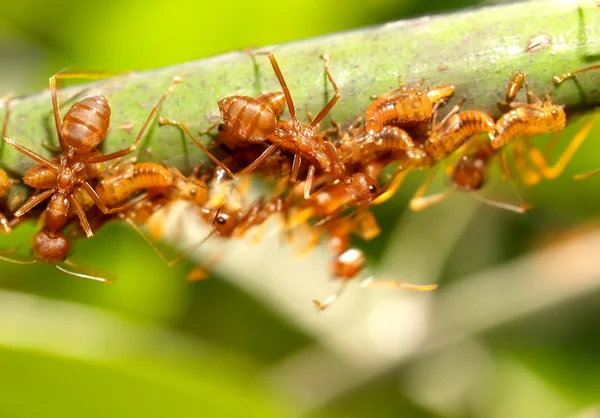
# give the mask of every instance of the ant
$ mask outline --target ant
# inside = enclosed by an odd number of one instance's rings
[[[103,96],[93,96],[85,98],[74,104],[61,121],[57,97],[56,81],[60,78],[80,78],[86,74],[60,72],[49,78],[55,124],[62,153],[57,159],[49,160],[10,139],[7,135],[7,130],[10,111],[8,105],[3,130],[3,139],[7,144],[39,163],[24,176],[24,182],[35,189],[48,189],[32,196],[14,213],[16,217],[21,217],[47,198],[52,198],[43,215],[45,225],[43,229],[35,234],[32,243],[35,260],[21,261],[2,258],[3,260],[20,264],[31,264],[38,261],[52,263],[62,272],[75,276],[106,282],[104,278],[77,273],[61,267],[56,263],[61,262],[73,268],[74,264],[65,259],[70,247],[67,237],[61,231],[68,221],[72,206],[87,237],[92,237],[93,233],[83,208],[75,195],[81,188],[104,214],[118,213],[127,206],[108,209],[95,190],[88,182],[90,174],[102,173],[101,164],[107,161],[122,157],[134,151],[159,108],[181,79],[177,76],[151,112],[133,144],[128,148],[102,156],[95,148],[104,140],[108,131],[111,111],[107,99]]]
[[[485,184],[486,173],[489,162],[497,153],[490,145],[488,141],[479,140],[475,142],[472,140],[466,144],[466,149],[475,148],[471,153],[463,152],[458,161],[454,166],[450,166],[447,170],[447,174],[450,179],[451,187],[448,191],[428,196],[424,196],[427,188],[437,171],[437,167],[434,167],[428,177],[414,195],[410,202],[410,208],[414,211],[419,211],[444,200],[450,196],[454,191],[459,191],[474,192],[472,195],[479,200],[489,205],[503,209],[519,213],[525,213],[531,206],[523,203],[520,195],[512,177],[505,158],[502,159],[502,168],[509,178],[518,197],[521,202],[519,205],[498,201],[482,196],[478,192]]]
[[[394,125],[384,125],[377,133],[369,133],[364,127],[356,128],[353,126],[361,120],[360,116],[355,123],[351,125],[347,132],[342,131],[341,127],[337,122],[333,121],[339,139],[338,144],[338,151],[341,159],[344,164],[357,164],[362,165],[378,157],[382,154],[392,153],[398,151],[407,151],[415,147],[414,141],[406,131]]]
[[[525,73],[519,70],[515,70],[507,86],[506,93],[506,102],[508,103],[514,100],[518,92],[522,87],[525,81]]]
[[[324,217],[315,226],[326,224],[340,215],[347,208],[353,206],[358,207],[358,210],[366,206],[377,197],[379,190],[378,182],[367,174],[358,172],[350,175],[347,181],[341,181],[337,180],[330,184],[322,188],[311,196],[307,203],[291,216],[288,222],[287,228],[292,228],[300,224],[305,222],[313,216],[320,216]]]
[[[534,101],[534,103],[529,103],[505,102],[501,104],[514,108],[514,109],[502,115],[496,123],[495,127],[489,134],[490,141],[492,148],[497,149],[501,148],[518,135],[530,136],[545,133],[563,131],[566,125],[566,115],[562,106],[554,105],[551,100],[551,88],[546,94],[546,101],[541,101],[529,88],[525,83],[525,85],[528,97]],[[523,79],[519,82],[510,82],[508,86],[507,97],[514,92],[516,96],[515,88],[523,84],[525,75],[521,73]]]
[[[284,92],[270,92],[259,95],[255,98],[237,95],[229,96],[217,101],[223,121],[222,125],[218,123],[219,135],[219,141],[231,149],[246,148],[253,144],[261,144],[275,131],[277,119],[281,114],[285,106]],[[173,125],[179,127],[212,161],[232,178],[237,179],[236,175],[222,162],[218,159],[197,139],[191,133],[185,124],[176,120],[159,117],[158,121],[159,125]],[[207,129],[201,132],[200,136],[206,134],[218,126],[214,124]]]
[[[96,189],[101,198],[110,204],[122,204],[135,195],[143,191],[145,195],[125,210],[118,213],[119,218],[132,227],[154,250],[165,263],[170,267],[176,264],[199,247],[209,238],[215,234],[226,237],[231,236],[236,228],[241,212],[240,208],[224,200],[222,194],[215,189],[223,182],[225,174],[217,169],[213,179],[212,187],[207,186],[203,180],[195,177],[187,178],[174,168],[167,168],[159,164],[148,162],[120,166],[115,172],[104,177],[97,185]],[[146,223],[152,215],[169,203],[176,200],[185,200],[190,201],[199,208],[199,214],[205,221],[213,226],[213,230],[199,242],[192,245],[174,260],[168,260],[152,241],[140,228],[138,224]],[[208,190],[215,190],[215,195],[209,200]]]
[[[96,174],[100,170],[97,165],[133,153],[159,108],[181,79],[177,76],[151,112],[132,145],[122,150],[105,155],[101,155],[96,148],[104,139],[108,131],[111,111],[107,99],[103,96],[93,96],[85,98],[74,104],[61,121],[57,99],[56,80],[60,78],[81,78],[82,74],[59,73],[50,77],[50,84],[55,124],[62,153],[57,159],[49,160],[17,143],[6,135],[9,116],[8,107],[3,130],[3,140],[12,147],[31,158],[44,167],[34,166],[24,177],[24,182],[31,187],[46,190],[31,197],[15,212],[15,217],[20,217],[46,199],[51,198],[47,210],[46,221],[50,231],[57,231],[67,222],[70,206],[74,208],[79,218],[82,227],[88,237],[93,236],[93,232],[79,203],[73,197],[74,186],[81,186],[89,195],[104,214],[117,213],[124,208],[108,209],[88,181],[90,172]]]
[[[571,78],[578,74],[589,71],[600,69],[600,64],[590,66],[572,72],[568,72],[560,76],[554,76],[553,80],[555,84],[559,84],[570,78]],[[579,174],[573,177],[578,180],[586,179],[600,173],[600,169],[599,169],[586,173]],[[582,131],[586,132],[585,137],[591,128],[592,121],[596,119],[593,116],[588,123],[582,127]],[[576,138],[580,135],[581,131],[574,137]],[[543,162],[543,159],[539,160]],[[583,138],[580,139],[583,140]]]
[[[290,177],[290,182],[296,182],[303,158],[309,160],[310,164],[305,182],[304,195],[305,199],[309,199],[311,194],[312,186],[317,167],[337,179],[344,179],[346,175],[345,167],[341,162],[335,148],[326,135],[317,135],[315,131],[318,125],[336,104],[340,96],[338,87],[329,71],[329,54],[323,54],[325,73],[334,90],[334,95],[322,110],[314,117],[309,125],[301,123],[297,118],[294,104],[289,89],[274,55],[270,52],[259,52],[258,54],[267,56],[282,88],[291,117],[291,121],[277,124],[274,132],[267,139],[271,143],[259,157],[237,175],[241,176],[250,173],[261,164],[278,148],[289,152],[294,155]]]
[[[314,299],[313,303],[319,311],[323,311],[338,299],[345,289],[347,283],[356,278],[366,265],[366,258],[362,250],[355,248],[350,248],[350,234],[357,232],[364,240],[369,240],[380,234],[380,228],[371,212],[361,212],[349,217],[340,218],[328,224],[325,231],[328,235],[327,244],[334,256],[330,264],[330,270],[333,278],[341,281],[338,291],[321,301]],[[375,280],[371,277],[366,279],[361,283],[361,287],[370,287],[403,288],[420,291],[428,291],[436,289],[438,285],[416,285],[402,282]]]
[[[470,138],[479,133],[489,133],[494,127],[494,121],[487,113],[473,110],[458,112],[464,100],[463,98],[439,123],[434,123],[428,134],[425,142],[396,155],[400,164],[391,182],[381,194],[375,199],[374,204],[379,204],[389,199],[398,189],[401,185],[408,169],[422,170],[427,169],[459,148]],[[432,176],[420,189],[423,194]],[[437,112],[434,111],[433,118],[435,119]]]
[[[374,134],[380,131],[385,125],[392,124],[401,127],[410,127],[430,120],[440,102],[453,94],[456,89],[454,85],[448,84],[443,84],[426,92],[421,89],[420,85],[423,81],[416,87],[409,86],[400,82],[400,88],[393,90],[378,98],[367,107],[365,118],[365,129],[369,134]]]

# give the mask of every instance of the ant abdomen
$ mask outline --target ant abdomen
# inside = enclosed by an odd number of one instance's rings
[[[101,180],[96,187],[96,191],[104,203],[110,206],[122,203],[140,192],[147,189],[166,187],[171,186],[174,180],[174,176],[170,169],[158,164],[149,162],[144,162],[129,166],[112,176],[108,176]]]
[[[103,96],[91,96],[83,99],[73,105],[65,115],[62,123],[60,127],[60,134],[64,141],[69,146],[76,152],[86,152],[92,150],[100,144],[108,131],[110,122],[111,110],[107,99]]]
[[[225,131],[229,134],[243,139],[249,142],[262,142],[270,135],[274,132],[277,122],[277,118],[281,113],[285,105],[285,98],[282,92],[275,92],[271,93],[266,93],[256,98],[245,96],[228,96],[217,102],[223,119],[223,126]]]
[[[66,257],[70,249],[70,243],[66,236],[60,232],[56,231],[50,231],[49,228],[44,228],[32,237],[31,247],[35,258],[41,261],[52,262],[56,262],[63,261]]]
[[[466,155],[461,157],[461,158],[454,168],[452,174],[451,181],[454,188],[465,191],[472,191],[481,189],[483,187],[485,180],[485,172],[487,165],[487,159],[478,158],[476,155]]]
[[[281,91],[276,92],[271,92],[263,93],[255,98],[263,102],[268,105],[273,112],[276,117],[280,116],[286,104],[285,94]]]
[[[442,126],[434,130],[426,141],[424,146],[426,153],[436,160],[442,159],[457,149],[468,139],[474,135],[480,133],[489,133],[494,129],[495,125],[493,118],[483,111],[469,110],[452,115],[444,122]]]

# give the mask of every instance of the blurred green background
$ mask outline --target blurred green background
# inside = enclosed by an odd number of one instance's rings
[[[597,142],[587,141],[562,177],[527,190],[526,197],[536,208],[524,217],[481,205],[471,197],[457,194],[443,204],[417,214],[406,211],[407,201],[425,175],[412,174],[402,195],[375,210],[384,233],[371,243],[356,242],[368,252],[371,272],[382,278],[440,284],[441,289],[428,295],[352,287],[329,311],[318,314],[310,301],[335,291],[335,284],[327,281],[327,254],[320,250],[301,260],[275,251],[273,242],[236,248],[217,242],[229,257],[206,282],[185,282],[191,261],[168,269],[136,233],[116,222],[102,229],[94,239],[75,242],[73,260],[119,279],[109,287],[66,276],[49,266],[0,265],[0,417],[186,417],[191,416],[432,417],[600,417],[600,332],[600,262],[600,236],[596,219],[600,176],[575,183],[572,174],[599,167]],[[3,4],[0,16],[0,92],[29,93],[46,87],[48,76],[65,67],[117,70],[153,68],[235,50],[284,42],[398,19],[473,5],[476,1],[342,0],[291,2],[209,2],[144,0],[92,2],[24,0]],[[35,225],[27,224],[0,240],[1,249],[27,243]],[[515,201],[510,189],[498,178],[485,191],[488,196]],[[432,190],[444,188],[442,177]],[[565,137],[572,135],[580,122],[571,127]]]

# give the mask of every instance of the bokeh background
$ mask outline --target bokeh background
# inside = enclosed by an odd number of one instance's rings
[[[185,417],[194,416],[293,417],[600,417],[600,324],[600,238],[597,219],[599,177],[575,183],[571,175],[598,167],[597,128],[562,177],[527,190],[526,197],[536,208],[523,216],[481,205],[470,196],[455,195],[445,203],[416,214],[406,210],[408,200],[425,176],[412,174],[401,194],[375,211],[384,232],[373,242],[355,242],[368,253],[371,272],[379,278],[441,284],[431,295],[353,287],[328,312],[316,313],[310,299],[325,297],[337,287],[327,280],[327,254],[318,249],[302,260],[274,247],[274,240],[266,236],[262,245],[213,244],[227,256],[207,281],[191,283],[184,280],[193,263],[186,261],[168,269],[135,232],[117,223],[106,226],[93,239],[74,243],[73,259],[118,278],[111,287],[64,276],[48,265],[18,266],[0,262],[0,417]],[[155,68],[230,51],[272,44],[414,16],[471,6],[475,1],[326,0],[241,2],[224,0],[216,3],[181,0],[143,0],[91,2],[23,0],[3,3],[0,18],[0,92],[29,93],[45,88],[48,76],[65,67],[119,70]],[[26,245],[36,226],[25,224],[8,237],[0,237],[0,246]],[[493,198],[515,201],[515,194],[497,177],[484,192]],[[565,139],[576,131],[581,120],[568,129]],[[444,188],[441,176],[433,190]],[[186,226],[174,224],[173,235]]]

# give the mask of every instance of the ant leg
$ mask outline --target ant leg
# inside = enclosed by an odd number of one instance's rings
[[[15,264],[22,265],[29,265],[37,263],[37,260],[27,260],[27,261],[12,259],[11,258],[0,255],[0,260]],[[7,250],[10,252],[2,251],[2,253],[10,253],[11,250]]]
[[[331,110],[335,105],[340,98],[340,94],[339,89],[329,71],[329,54],[325,53],[321,57],[325,62],[324,66],[326,74],[334,90],[334,95],[331,99],[327,104],[312,121],[310,125],[311,127],[315,127]]]
[[[284,93],[289,112],[292,120],[296,120],[296,113],[294,105],[289,89],[278,64],[272,52],[257,52],[256,55],[266,55],[269,59],[276,76]]]
[[[535,102],[534,105],[535,106],[541,106],[544,104],[543,103],[530,89],[528,84],[525,84],[526,91],[528,96],[528,100],[530,98]],[[547,93],[547,97],[549,97],[551,90]]]
[[[138,158],[137,156],[134,156],[122,162],[121,163],[121,158],[117,158],[112,161],[111,162],[107,167],[106,170],[109,174],[115,174],[120,168],[125,167],[132,165],[136,163]]]
[[[553,167],[548,166],[546,158],[541,153],[538,148],[532,144],[529,138],[524,138],[527,146],[530,158],[539,170],[543,177],[550,180],[557,178],[563,171],[566,166],[577,150],[586,138],[592,129],[595,123],[595,117],[590,117],[582,127],[572,139]]]
[[[438,288],[438,284],[422,285],[417,285],[409,283],[403,282],[399,282],[391,280],[375,280],[371,277],[361,282],[360,287],[374,287],[395,288],[399,288],[417,291],[430,291],[434,290]]]
[[[23,215],[40,203],[55,193],[55,189],[49,189],[39,194],[32,196],[15,211],[14,216],[19,217]]]
[[[157,114],[159,109],[167,98],[182,80],[181,78],[176,76],[167,90],[162,96],[158,102],[154,107],[148,117],[138,134],[133,144],[125,149],[108,154],[89,158],[86,162],[86,164],[91,164],[109,161],[110,160],[127,155],[135,151],[139,143],[146,132],[151,122]]]
[[[460,108],[466,100],[463,96],[459,101],[444,117],[439,123],[434,123],[434,128],[433,126],[432,130],[440,129],[438,128],[443,125],[448,119],[454,115],[459,112]],[[432,121],[435,121],[437,117],[437,113],[438,109],[442,102],[440,101],[435,103],[432,113]]]
[[[347,282],[348,281],[342,281],[342,282],[337,292],[328,297],[322,302],[316,299],[313,299],[313,303],[319,311],[322,311],[326,309],[334,302],[338,299],[345,289]]]
[[[41,143],[42,147],[43,147],[47,150],[53,153],[59,153],[63,151],[62,147],[53,145],[44,140]]]
[[[297,179],[302,160],[300,154],[295,154],[294,157],[292,165],[292,170],[290,176],[290,180],[288,180],[292,183],[295,183]]]
[[[212,236],[216,233],[217,229],[213,229],[208,235],[201,240],[191,245],[187,248],[186,248],[184,252],[180,254],[180,256],[175,259],[168,262],[167,264],[170,268],[171,267],[175,265],[195,251]]]
[[[476,192],[473,195],[481,201],[491,205],[507,209],[508,210],[516,211],[518,213],[524,213],[528,210],[532,208],[532,205],[524,203],[522,196],[512,174],[512,172],[508,164],[505,152],[500,154],[501,164],[501,169],[507,177],[519,201],[519,205],[514,205],[483,197]]]
[[[19,144],[10,138],[4,136],[4,142],[18,151],[29,157],[35,161],[48,167],[56,171],[58,171],[60,167],[59,165],[43,157],[38,154]]]
[[[551,138],[546,145],[543,152],[545,158],[548,159],[549,156],[552,155],[557,143],[560,138],[562,131],[558,131],[560,132],[554,132]]]
[[[259,157],[241,171],[237,173],[237,178],[241,177],[253,171],[258,166],[268,158],[277,148],[277,144],[271,144]]]
[[[483,196],[476,192],[473,192],[473,196],[478,200],[482,202],[491,206],[521,214],[523,214],[528,210],[532,208],[532,205],[524,205],[526,204],[517,205],[509,203],[491,199]]]
[[[83,209],[77,200],[71,194],[68,199],[71,204],[75,210],[79,218],[81,226],[86,234],[87,238],[91,238],[93,236],[93,232]]]
[[[130,217],[125,214],[118,217],[121,219],[134,229],[146,242],[155,252],[166,265],[169,265],[170,262],[155,244],[151,240],[141,229]]]
[[[89,280],[101,282],[107,284],[113,283],[109,280],[92,274],[88,274],[80,273],[70,270],[64,268],[57,264],[54,266],[60,271],[68,275]],[[86,271],[69,260],[65,259],[62,263],[69,267],[83,271]]]
[[[179,127],[214,163],[228,174],[231,178],[236,179],[236,176],[219,160],[199,141],[196,139],[184,124],[175,120],[165,119],[159,116],[158,121],[158,125],[171,125]],[[202,132],[201,135],[209,132],[217,126],[217,124],[213,124],[208,130]]]
[[[427,188],[435,176],[437,172],[437,166],[435,166],[430,173],[426,179],[413,196],[409,204],[411,210],[416,211],[420,211],[432,205],[439,203],[443,201],[451,195],[454,191],[454,188],[444,192],[428,196],[424,196]]]
[[[312,186],[316,169],[317,168],[313,165],[312,164],[309,168],[306,180],[305,179],[304,190],[304,199],[309,200],[311,196],[311,194]]]
[[[396,192],[400,187],[408,171],[406,168],[401,166],[396,171],[392,179],[385,189],[383,189],[379,196],[374,199],[370,204],[377,205],[383,203],[390,199]]]
[[[372,212],[368,211],[364,211],[356,214],[352,222],[356,225],[354,231],[360,238],[366,241],[372,240],[376,237],[381,233],[381,229],[379,225]]]
[[[532,169],[530,161],[525,154],[524,149],[524,142],[515,142],[512,148],[513,161],[518,173],[518,176],[525,185],[532,186],[538,184],[542,178],[538,170]],[[508,180],[507,176],[502,170],[501,172],[503,179]]]
[[[554,76],[553,80],[555,84],[559,84],[561,83],[567,79],[572,77],[576,75],[577,74],[588,71],[598,69],[600,69],[600,64],[597,64],[592,66],[580,69],[572,72],[568,72],[559,77],[560,76]]]

